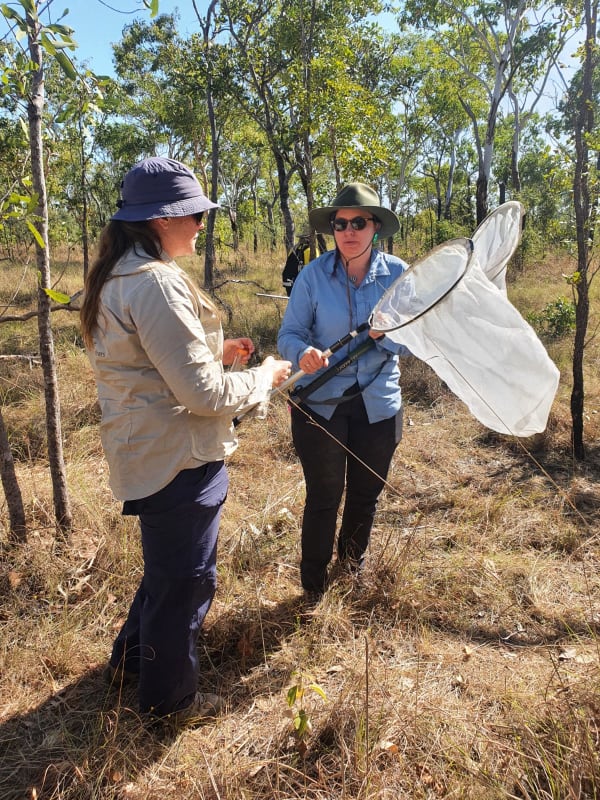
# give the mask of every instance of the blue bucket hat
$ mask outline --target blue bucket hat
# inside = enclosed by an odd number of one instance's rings
[[[172,159],[161,157],[152,157],[140,161],[127,172],[121,184],[121,198],[117,204],[119,209],[110,219],[133,222],[168,217],[182,217],[220,207],[205,196],[201,186],[194,174],[184,164]]]

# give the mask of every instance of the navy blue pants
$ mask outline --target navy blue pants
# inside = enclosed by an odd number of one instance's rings
[[[300,409],[291,407],[291,426],[293,443],[302,465],[306,486],[306,498],[302,524],[302,551],[300,569],[303,589],[313,591],[324,591],[328,566],[333,554],[338,511],[345,488],[346,493],[337,546],[338,560],[359,566],[368,545],[378,500],[395,450],[402,434],[402,411],[392,417],[376,423],[369,423],[362,396],[360,395],[338,405],[331,419],[327,420],[304,405]]]
[[[197,642],[200,629],[214,597],[217,583],[216,559],[218,530],[222,506],[227,496],[228,476],[224,463],[220,461],[180,472],[170,484],[151,496],[124,504],[123,513],[139,515],[144,563],[144,573],[127,618],[114,644],[110,662],[114,668],[122,666],[126,671],[139,674],[139,710],[161,716],[186,707],[191,703],[197,690],[199,673]]]

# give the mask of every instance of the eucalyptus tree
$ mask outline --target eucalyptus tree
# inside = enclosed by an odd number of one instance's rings
[[[0,118],[0,152],[8,157],[8,163],[2,163],[0,167],[0,187],[0,231],[8,233],[5,229],[6,223],[12,218],[19,216],[20,207],[29,205],[29,199],[17,191],[23,177],[13,175],[12,164],[20,165],[21,140],[16,134],[16,128],[8,121]],[[2,411],[4,387],[0,396],[0,477],[8,510],[8,539],[12,542],[22,542],[26,540],[26,518],[22,495],[18,481],[8,433]],[[4,248],[4,253],[9,253],[8,248]]]
[[[463,106],[466,101],[479,118],[484,112],[480,94],[472,85],[464,83],[459,67],[453,59],[449,58],[443,47],[436,38],[424,39],[421,45],[420,61],[429,67],[423,77],[421,92],[423,105],[427,108],[429,123],[420,161],[420,171],[425,176],[429,176],[435,187],[435,199],[437,222],[454,220],[458,223],[467,225],[470,231],[474,226],[475,217],[463,201],[464,191],[469,182],[471,174],[476,170],[477,158],[469,132],[470,119]],[[458,175],[463,180],[460,203],[454,203],[455,186]],[[455,89],[463,81],[460,97]]]
[[[234,250],[238,249],[240,241],[240,233],[248,228],[252,229],[255,252],[258,248],[259,228],[259,207],[266,198],[260,184],[265,182],[263,156],[266,146],[263,134],[247,116],[240,114],[235,105],[231,110],[220,147],[219,170],[219,182],[222,194],[221,204],[229,215],[233,237],[232,244]]]
[[[369,148],[361,148],[360,125],[366,130],[378,104],[378,98],[361,85],[360,59],[376,46],[372,28],[366,23],[367,17],[381,9],[377,2],[367,8],[357,0],[316,2],[312,0],[222,0],[222,9],[227,19],[234,56],[232,60],[234,87],[237,100],[264,133],[275,163],[280,207],[284,223],[286,247],[291,247],[294,240],[294,221],[290,203],[292,180],[297,173],[307,199],[307,210],[311,209],[316,197],[329,197],[333,192],[333,184],[358,177],[349,173],[351,156],[362,150],[362,162],[369,158]],[[333,161],[335,173],[333,182],[326,170]]]
[[[430,68],[427,58],[420,58],[423,54],[421,37],[409,36],[393,36],[384,42],[374,62],[379,67],[371,79],[372,83],[367,82],[369,93],[380,101],[369,121],[362,140],[362,148],[369,156],[363,160],[365,168],[365,179],[375,184],[391,209],[397,213],[401,221],[401,236],[406,237],[414,210],[412,182],[422,158],[424,143],[427,139],[433,120],[423,89],[425,80]],[[388,251],[392,253],[392,239],[388,239]],[[381,60],[387,50],[385,60]]]
[[[577,269],[569,278],[575,297],[575,332],[572,369],[573,383],[570,400],[572,423],[573,456],[580,461],[585,458],[584,437],[584,355],[589,317],[589,290],[591,282],[597,273],[598,267],[592,268],[592,259],[598,220],[597,216],[600,199],[600,177],[598,167],[600,160],[600,139],[597,127],[597,118],[600,105],[600,56],[597,37],[598,0],[583,0],[584,36],[580,51],[581,67],[572,80],[561,108],[563,115],[562,126],[574,148],[575,156],[573,168],[573,196],[577,249]]]
[[[536,0],[476,0],[445,0],[435,1],[407,0],[402,20],[433,31],[449,56],[460,68],[463,77],[456,87],[457,96],[470,119],[478,156],[478,173],[476,189],[477,223],[486,217],[496,125],[502,102],[509,91],[516,92],[519,85],[532,88],[527,76],[538,77],[543,66],[552,67],[556,53],[556,43],[570,24],[568,13],[562,6]],[[487,102],[487,111],[482,118],[464,94],[465,86],[477,87]]]
[[[46,178],[48,195],[51,199],[49,223],[50,240],[60,240],[62,244],[76,243],[81,249],[83,257],[83,279],[87,273],[90,261],[91,234],[93,213],[90,181],[98,158],[96,150],[96,133],[103,124],[105,112],[103,108],[105,88],[111,83],[110,77],[100,78],[83,66],[74,63],[77,75],[73,80],[65,81],[63,71],[56,62],[49,62],[46,69],[46,100],[44,110],[44,135],[49,167]]]
[[[192,35],[183,48],[170,47],[169,55],[172,66],[174,101],[179,110],[174,117],[175,129],[192,144],[196,167],[200,170],[207,194],[214,203],[219,202],[219,180],[221,173],[221,148],[225,137],[223,133],[234,110],[229,90],[229,51],[220,43],[223,21],[218,12],[218,0],[210,0],[204,14],[199,13],[197,3],[193,3],[200,31]],[[209,290],[213,288],[216,263],[215,234],[216,218],[215,209],[208,212],[204,241],[205,250],[204,287]],[[230,204],[228,210],[234,245],[237,241],[237,220],[234,206]]]
[[[181,45],[177,35],[176,21],[173,15],[163,14],[149,21],[137,20],[123,28],[121,41],[113,45],[115,72],[122,91],[121,95],[120,120],[139,127],[144,133],[143,137],[136,137],[136,141],[146,148],[139,153],[129,152],[130,157],[139,158],[155,154],[159,150],[163,150],[171,157],[183,157],[182,151],[186,145],[174,132],[172,106],[171,50],[173,46]]]
[[[36,258],[39,276],[38,303],[38,332],[44,382],[48,455],[53,491],[54,511],[59,535],[67,537],[72,527],[72,515],[68,493],[63,452],[59,394],[53,338],[50,320],[50,301],[51,277],[48,226],[48,201],[46,189],[44,144],[43,139],[43,118],[45,99],[45,71],[44,56],[48,55],[60,64],[68,81],[76,78],[73,66],[65,51],[75,48],[71,29],[60,24],[43,25],[39,15],[40,5],[34,0],[19,0],[22,13],[6,5],[0,7],[1,12],[27,44],[22,49],[16,49],[13,65],[3,67],[4,84],[10,83],[11,89],[26,109],[32,175],[31,183],[37,202],[32,228],[36,244]],[[20,37],[16,41],[20,48]]]
[[[216,15],[217,0],[211,0],[204,17],[196,10],[200,31],[184,41],[177,35],[176,20],[172,15],[161,15],[151,22],[137,21],[124,29],[123,38],[114,48],[117,75],[129,99],[121,114],[127,122],[135,121],[145,130],[149,151],[138,155],[146,155],[161,150],[193,167],[210,199],[218,203],[219,150],[221,118],[228,115],[228,105],[223,96],[222,86],[227,83],[227,64],[217,40],[219,33],[219,20]],[[208,215],[204,239],[205,247],[204,285],[208,289],[212,288],[216,257],[214,243],[215,215],[212,210]],[[142,83],[138,78],[142,73],[146,77]]]
[[[290,65],[298,67],[297,36],[293,35],[285,41],[285,22],[289,17],[279,0],[270,0],[266,3],[253,0],[222,0],[222,9],[227,21],[232,51],[232,67],[233,89],[236,100],[264,133],[270,147],[276,167],[280,206],[284,222],[286,249],[292,248],[294,241],[294,226],[289,203],[291,174],[297,169],[294,156],[294,148],[302,134],[292,123],[290,116],[294,106],[283,80]]]
[[[101,114],[96,118],[93,133],[93,142],[89,143],[93,150],[93,159],[89,165],[86,181],[89,203],[93,211],[92,216],[95,230],[101,229],[108,221],[116,206],[119,195],[119,189],[123,174],[143,155],[154,152],[155,142],[152,127],[147,128],[134,117],[130,118],[125,114],[130,104],[130,98],[118,81],[111,80],[103,86],[103,97]]]
[[[572,200],[572,147],[563,140],[562,147],[557,147],[547,134],[549,119],[553,127],[557,124],[555,118],[533,113],[520,137],[519,171],[521,188],[518,196],[527,211],[527,220],[522,243],[528,247],[536,247],[539,255],[552,245],[559,245],[569,237],[569,226],[573,215]],[[506,116],[497,127],[493,169],[500,186],[511,186],[514,166],[514,121],[511,114]],[[501,193],[498,201],[504,201]]]

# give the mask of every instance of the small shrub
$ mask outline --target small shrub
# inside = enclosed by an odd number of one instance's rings
[[[548,303],[541,312],[532,312],[527,315],[527,320],[539,335],[551,339],[557,339],[563,337],[573,329],[575,325],[575,308],[573,302],[564,297],[560,297],[555,300]]]

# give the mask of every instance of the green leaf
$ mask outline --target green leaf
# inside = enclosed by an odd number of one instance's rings
[[[303,738],[306,734],[312,730],[312,724],[305,711],[301,709],[298,714],[294,720],[294,726],[300,738]]]
[[[30,220],[26,220],[27,227],[28,227],[35,239],[37,244],[40,248],[45,249],[45,244],[41,235],[37,229]]]
[[[42,46],[47,53],[52,56],[56,55],[56,49],[52,41],[45,33],[41,33],[40,40]]]
[[[322,698],[325,702],[328,699],[324,691],[318,684],[312,683],[311,683],[309,687],[322,697]]]
[[[26,25],[25,19],[21,16],[13,9],[9,5],[2,4],[0,7],[0,11],[4,17],[8,20],[13,20],[20,25]]]
[[[289,707],[292,707],[296,701],[297,696],[298,686],[292,686],[288,691],[286,696],[287,702]]]
[[[150,17],[153,18],[157,16],[159,11],[159,0],[144,0],[144,6],[150,10]]]
[[[77,76],[76,71],[71,61],[67,55],[62,51],[56,51],[55,58],[61,67],[63,71],[70,80],[75,80]]]
[[[575,271],[570,275],[562,273],[562,277],[566,280],[567,284],[577,286],[581,281],[581,272]]]
[[[68,305],[71,301],[71,297],[66,294],[52,289],[44,288],[43,290],[47,295],[51,299],[60,304]]]

